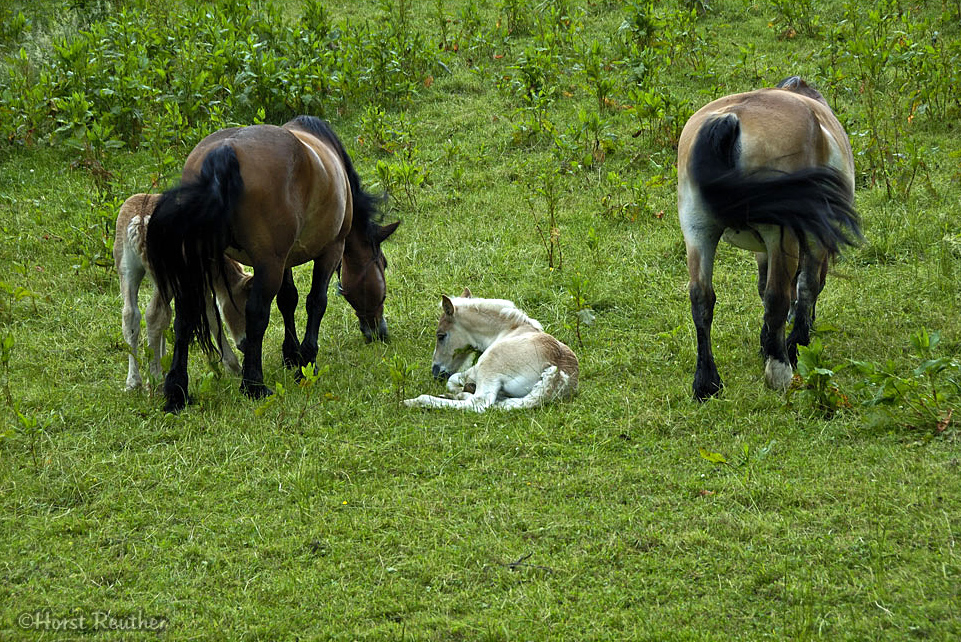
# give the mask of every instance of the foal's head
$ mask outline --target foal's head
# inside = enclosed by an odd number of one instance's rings
[[[461,370],[468,359],[474,352],[469,334],[460,322],[462,315],[457,314],[457,306],[454,300],[444,295],[442,299],[442,306],[443,310],[438,323],[435,348],[432,360],[432,375],[436,378],[447,378]],[[466,287],[461,298],[471,298],[471,292]]]
[[[385,273],[387,263],[379,245],[396,230],[399,222],[384,226],[372,223],[370,232],[365,239],[357,238],[352,235],[348,239],[343,258],[339,290],[354,310],[358,318],[361,330],[368,344],[375,339],[384,341],[388,340],[388,330],[384,315],[384,303],[386,296],[386,286]]]

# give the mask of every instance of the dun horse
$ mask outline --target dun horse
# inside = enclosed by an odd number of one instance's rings
[[[302,115],[280,127],[261,125],[221,130],[204,138],[187,157],[180,185],[165,192],[157,206],[147,236],[147,249],[160,289],[174,298],[176,309],[173,363],[165,381],[166,411],[178,412],[188,401],[187,353],[193,338],[207,351],[212,350],[208,321],[203,312],[208,291],[227,273],[226,255],[254,268],[245,309],[246,326],[241,391],[255,399],[271,393],[263,382],[262,345],[274,297],[284,321],[283,361],[289,367],[300,367],[316,361],[319,325],[326,309],[328,286],[335,270],[341,270],[340,290],[354,310],[366,340],[387,339],[387,326],[383,314],[386,286],[384,275],[386,264],[380,245],[394,232],[399,222],[383,226],[378,221],[377,200],[362,189],[360,179],[344,147],[325,120]],[[298,341],[293,318],[298,298],[291,267],[313,260],[312,286],[306,300],[307,320],[303,341]]]
[[[578,378],[578,360],[569,347],[543,331],[543,327],[508,300],[473,298],[466,288],[462,297],[452,298],[444,296],[433,357],[432,372],[435,378],[448,377],[447,387],[453,398],[424,395],[403,402],[410,407],[449,408],[485,412],[488,408],[515,409],[538,407],[555,399],[571,397],[576,393]],[[481,352],[474,365],[461,372],[474,352]]]
[[[854,208],[854,164],[848,137],[821,94],[794,76],[774,87],[723,97],[701,108],[687,122],[679,140],[678,175],[678,211],[687,250],[691,307],[697,341],[697,359],[693,395],[700,401],[719,392],[722,386],[711,348],[711,328],[716,298],[712,278],[716,247],[722,237],[735,246],[755,252],[758,268],[758,291],[764,303],[764,319],[760,337],[766,384],[774,389],[786,389],[792,380],[798,345],[807,345],[814,322],[816,301],[823,288],[829,263],[843,248],[861,238],[858,216]],[[793,299],[795,307],[794,327],[785,341],[785,325]]]
[[[138,361],[141,312],[138,303],[138,293],[144,276],[149,276],[152,282],[155,278],[146,256],[146,233],[152,213],[160,198],[160,194],[135,194],[127,199],[120,208],[116,225],[116,234],[113,252],[123,300],[122,330],[129,350],[126,390],[133,390],[142,384]],[[245,330],[244,307],[250,278],[236,261],[226,259],[226,284],[218,280],[215,284],[217,304],[236,345],[242,346]],[[171,318],[170,300],[161,294],[157,287],[146,309],[146,326],[148,346],[150,351],[149,374],[159,380],[162,375],[161,359],[165,351],[164,335]],[[235,374],[240,374],[240,364],[224,337],[223,328],[217,321],[217,312],[213,309],[214,301],[208,297],[205,310],[209,326],[215,330],[217,345],[224,366]]]

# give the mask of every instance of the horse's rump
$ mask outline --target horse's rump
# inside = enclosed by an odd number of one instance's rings
[[[861,236],[859,219],[853,204],[853,184],[843,168],[832,165],[832,142],[822,123],[826,108],[816,101],[781,90],[761,90],[712,102],[692,118],[697,133],[685,137],[688,153],[683,168],[697,187],[709,212],[726,228],[744,230],[760,225],[775,225],[791,229],[802,244],[814,239],[831,254],[838,254],[844,245],[851,245]],[[769,131],[778,131],[774,141]]]

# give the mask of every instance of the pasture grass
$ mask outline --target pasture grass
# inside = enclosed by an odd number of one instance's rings
[[[30,294],[0,299],[0,333],[15,340],[1,383],[14,406],[37,426],[26,428],[5,408],[0,471],[0,636],[4,639],[90,639],[94,636],[22,628],[18,614],[48,611],[54,619],[98,611],[162,616],[167,639],[521,640],[956,639],[961,633],[961,473],[956,422],[941,433],[866,407],[855,371],[840,368],[834,378],[853,402],[828,418],[798,394],[786,397],[763,388],[758,346],[761,313],[751,255],[723,245],[717,254],[714,346],[725,388],[722,397],[700,405],[689,399],[695,352],[670,148],[649,144],[634,116],[620,109],[604,115],[613,141],[604,161],[560,173],[556,202],[560,266],[547,265],[545,175],[559,166],[551,141],[517,138],[518,102],[495,85],[536,34],[531,26],[476,59],[452,54],[419,99],[385,114],[417,148],[410,158],[427,177],[410,199],[395,183],[388,217],[404,221],[384,248],[388,258],[390,344],[365,345],[347,303],[333,295],[321,329],[319,363],[326,368],[313,387],[300,387],[280,363],[281,326],[275,311],[265,344],[265,379],[287,391],[272,404],[245,400],[235,378],[213,371],[196,349],[190,364],[192,405],[178,416],[164,415],[159,393],[122,391],[126,366],[116,274],[95,251],[101,201],[95,181],[68,150],[44,147],[4,151],[0,160],[0,281]],[[959,251],[945,239],[958,233],[956,124],[932,124],[916,135],[930,150],[927,186],[892,201],[881,186],[864,184],[857,195],[867,241],[835,266],[818,307],[819,334],[832,363],[889,361],[906,372],[918,365],[908,339],[920,327],[941,331],[941,353],[959,355]],[[579,354],[582,390],[575,400],[532,411],[479,415],[406,410],[398,400],[443,388],[429,374],[439,295],[459,293],[466,285],[478,296],[510,297]],[[729,91],[773,84],[796,69],[819,70],[815,38],[777,39],[764,3],[715,3],[706,20],[714,80],[674,69],[675,92],[702,102]],[[373,146],[362,109],[332,119],[366,182],[380,188],[375,167],[399,157]],[[434,35],[439,11],[454,29],[471,6],[489,27],[513,4],[507,3],[406,3],[413,26]],[[120,196],[150,189],[152,156],[126,151],[110,160]],[[549,116],[561,132],[595,99],[567,72]],[[622,21],[618,2],[586,3],[581,38],[608,39]],[[596,320],[576,338],[571,286],[578,273]],[[331,3],[336,19],[369,20],[385,3]],[[607,180],[612,170],[624,181],[642,180],[643,203],[625,214],[606,205],[636,198],[629,188]],[[751,64],[731,69],[738,46],[757,45]],[[95,639],[142,639],[154,634],[100,631]],[[309,269],[294,271],[302,296],[309,286]]]

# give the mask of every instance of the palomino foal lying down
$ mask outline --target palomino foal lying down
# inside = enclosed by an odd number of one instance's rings
[[[436,378],[449,377],[447,387],[453,398],[424,395],[403,401],[408,407],[451,408],[483,412],[489,408],[514,409],[537,407],[556,399],[572,397],[576,392],[578,381],[578,360],[570,348],[544,331],[541,325],[508,300],[473,298],[466,288],[462,297],[442,297],[443,312],[439,320],[436,345],[433,356],[432,373]],[[481,353],[474,365],[460,372],[475,351]]]
[[[140,387],[142,381],[136,356],[138,351],[141,316],[138,304],[139,289],[145,274],[154,280],[153,274],[147,261],[145,243],[147,226],[160,194],[135,194],[127,199],[120,208],[116,226],[116,234],[113,252],[123,298],[123,336],[129,348],[129,360],[126,390]],[[245,332],[244,309],[249,288],[249,279],[238,262],[227,259],[226,285],[219,278],[215,283],[217,300],[228,328],[237,345],[241,347]],[[162,375],[161,359],[165,351],[164,333],[171,319],[170,301],[162,296],[156,288],[146,310],[146,325],[148,345],[151,353],[148,372],[158,380]],[[214,301],[210,300],[206,309],[211,328],[217,328],[217,344],[224,366],[234,374],[240,374],[240,364],[225,339],[222,328],[217,322]]]

